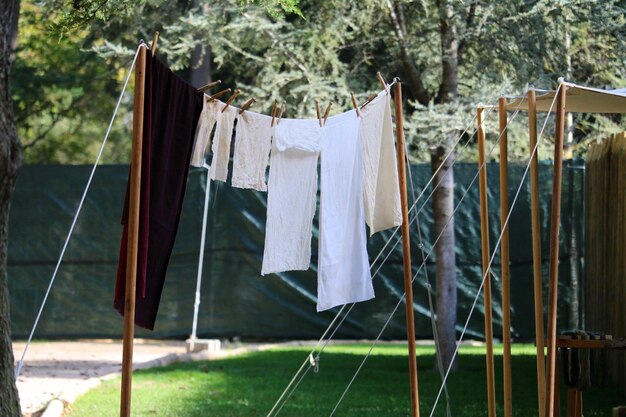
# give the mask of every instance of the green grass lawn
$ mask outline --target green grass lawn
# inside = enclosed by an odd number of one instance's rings
[[[133,416],[228,417],[265,416],[302,362],[311,348],[301,347],[276,349],[213,361],[179,364],[135,372],[133,379]],[[384,345],[375,349],[337,411],[336,416],[382,417],[387,416],[408,416],[409,404],[406,348],[401,345]],[[282,411],[281,416],[304,417],[328,416],[339,398],[370,345],[330,346],[321,356],[319,373],[309,372]],[[448,385],[453,417],[487,416],[484,348],[462,347],[460,354],[459,371],[450,377]],[[513,351],[513,407],[515,416],[526,417],[537,415],[536,385],[534,347],[530,345],[515,345]],[[120,379],[116,378],[103,383],[80,398],[72,406],[72,417],[119,416],[119,395]],[[420,411],[422,416],[429,416],[440,382],[439,374],[434,369],[434,347],[418,347]],[[584,393],[584,416],[611,416],[611,407],[626,402],[617,389],[592,389]],[[496,347],[496,395],[498,402],[498,415],[502,416],[501,347]],[[445,416],[445,399],[441,399],[435,416]]]

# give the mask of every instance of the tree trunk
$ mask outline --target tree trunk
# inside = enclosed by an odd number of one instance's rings
[[[432,205],[435,222],[435,237],[441,233],[441,237],[435,248],[436,254],[436,284],[437,288],[436,301],[437,325],[440,354],[445,369],[449,366],[456,346],[456,317],[457,299],[456,274],[455,238],[453,212],[454,208],[454,178],[453,174],[454,150],[444,163],[445,155],[451,150],[454,143],[456,132],[452,131],[447,133],[448,139],[446,146],[439,146],[431,151],[431,165],[433,173],[443,164],[442,168],[435,177],[434,184],[440,184],[438,188],[433,195]],[[454,100],[457,96],[458,78],[458,49],[459,45],[457,29],[454,23],[454,12],[450,0],[438,0],[441,46],[442,79],[435,102],[440,105]]]
[[[435,223],[435,237],[442,234],[435,248],[436,258],[436,312],[437,318],[436,322],[439,341],[439,352],[445,370],[450,365],[456,346],[456,317],[457,297],[456,274],[455,240],[453,212],[454,208],[454,179],[452,165],[454,161],[453,153],[444,163],[445,156],[448,150],[442,146],[438,146],[431,155],[431,165],[434,172],[442,166],[435,178],[433,184],[438,186],[433,195],[432,203]]]
[[[201,45],[196,45],[192,54],[192,58],[191,79],[191,83],[194,87],[199,88],[211,82],[211,53],[209,47],[204,47]]]
[[[15,383],[14,372],[14,360],[10,335],[11,327],[7,276],[8,222],[11,196],[13,191],[17,173],[22,161],[22,153],[15,126],[10,85],[10,77],[14,46],[17,38],[17,25],[19,14],[19,0],[3,0],[0,10],[0,157],[0,416],[7,417],[21,417],[18,393]]]
[[[199,88],[211,82],[211,48],[207,45],[203,45],[199,42],[195,47],[192,53],[191,62],[191,83],[194,87]],[[209,13],[209,3],[203,3],[202,10],[205,15]],[[197,1],[193,2],[197,5]]]

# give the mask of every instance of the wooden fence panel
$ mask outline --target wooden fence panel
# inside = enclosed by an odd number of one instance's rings
[[[587,330],[598,331],[618,337],[626,337],[626,132],[612,136],[601,142],[593,144],[589,147],[586,159],[586,178],[585,191],[586,209],[585,236],[585,325]],[[622,351],[609,352],[608,369],[611,380],[619,384],[626,394],[626,352]]]

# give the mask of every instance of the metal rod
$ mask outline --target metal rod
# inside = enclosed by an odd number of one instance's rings
[[[201,286],[205,252],[206,232],[208,221],[208,215],[210,192],[210,185],[209,170],[207,165],[206,173],[205,194],[203,212],[202,228],[200,246],[198,267],[194,307],[194,312],[192,324],[192,332],[190,338],[190,346],[189,351],[194,353],[195,342],[197,338],[197,327],[199,311],[201,300]]]

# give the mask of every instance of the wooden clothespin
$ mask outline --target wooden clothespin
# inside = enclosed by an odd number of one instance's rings
[[[278,116],[277,124],[279,124],[282,118],[283,113],[285,108],[285,102],[283,102],[280,109]]]
[[[221,80],[216,80],[216,81],[209,83],[204,86],[197,89],[198,92],[204,92],[220,84],[221,84]],[[230,92],[230,89],[229,90]]]
[[[322,122],[320,110],[319,103],[318,99],[315,99],[316,111],[316,113],[320,127],[322,127]]]
[[[230,105],[234,100],[240,93],[240,89],[238,89],[230,96],[221,112],[223,113]]]
[[[245,111],[256,101],[254,97],[253,97],[244,103],[239,112],[239,114],[241,114]]]
[[[352,103],[356,111],[357,117],[360,117],[360,114],[359,107],[355,98],[353,92],[351,92],[351,97]]]
[[[231,91],[231,88],[227,88],[227,89],[222,90],[210,96],[209,95],[208,101],[210,102],[215,100],[222,96]]]
[[[277,107],[278,102],[275,98],[272,110],[272,115],[271,124],[272,128],[274,125],[275,119]]]
[[[388,85],[386,83],[381,73],[380,72],[376,72],[378,73],[376,74],[379,81],[384,90],[389,91]]]
[[[328,116],[333,103],[334,102],[330,101],[324,113],[323,122],[324,127],[327,121]]]
[[[373,100],[379,95],[375,93],[374,93],[365,100],[360,106],[361,110],[362,109]]]
[[[156,49],[159,36],[159,32],[157,30],[154,35],[153,40],[151,46],[151,52],[152,56],[154,56],[156,52]]]

